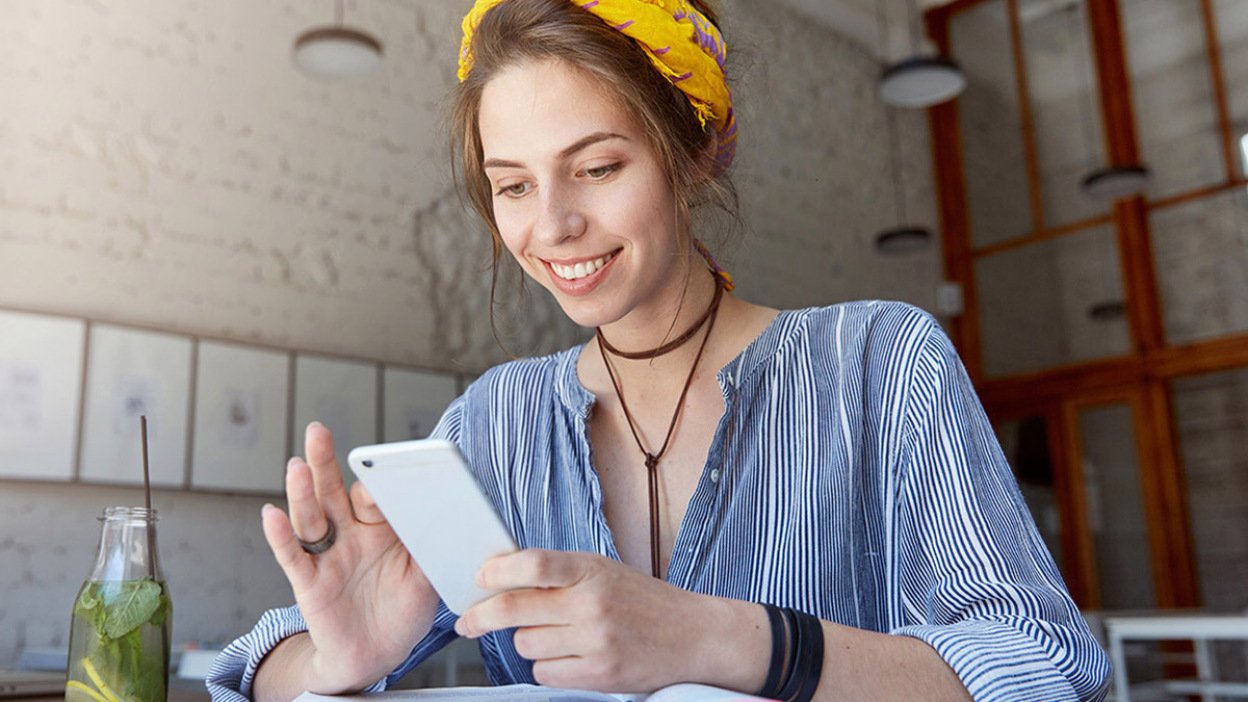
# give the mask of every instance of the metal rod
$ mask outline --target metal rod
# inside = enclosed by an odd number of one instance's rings
[[[146,415],[140,417],[141,430],[142,452],[145,494],[145,506],[150,514],[151,506],[151,496],[150,475]]]

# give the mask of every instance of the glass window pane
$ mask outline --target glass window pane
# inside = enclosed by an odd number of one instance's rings
[[[1157,199],[1224,181],[1226,177],[1203,24],[1200,0],[1132,0],[1119,3],[1124,29],[1136,121],[1143,160],[1152,171],[1153,180],[1149,193],[1150,198]]]
[[[1080,188],[1081,181],[1090,172],[1106,164],[1094,64],[1084,2],[1054,3],[1050,0],[1021,0],[1020,17],[1045,225],[1055,227],[1105,214],[1109,208],[1105,203],[1084,195]]]
[[[1248,453],[1244,448],[1248,443],[1248,368],[1178,379],[1171,384],[1173,410],[1186,489],[1187,506],[1203,605],[1217,611],[1248,611]],[[1248,680],[1248,645],[1241,643],[1237,646],[1223,645],[1216,650],[1219,668],[1225,679]]]
[[[1061,518],[1057,494],[1055,490],[1052,463],[1049,451],[1047,423],[1043,417],[1028,418],[1003,422],[996,426],[999,441],[1018,481],[1021,491],[1043,539],[1059,568],[1065,574],[1064,557],[1061,544]]]
[[[1035,371],[1076,362],[1127,354],[1131,344],[1126,316],[1118,313],[1124,300],[1121,272],[1113,230],[1106,225],[977,259],[975,270],[985,372],[992,377]]]
[[[967,88],[958,99],[958,119],[961,133],[972,244],[978,247],[1014,238],[1029,232],[1032,227],[1020,111],[1005,0],[991,0],[954,15],[950,25],[951,52],[967,76]]]
[[[1136,447],[1136,439],[1131,410],[1125,403],[1086,409],[1078,413],[1084,490],[1088,521],[1094,544],[1102,609],[1142,609],[1156,606],[1147,523],[1144,512]]]
[[[1248,194],[1241,187],[1213,196],[1150,212],[1150,225],[1164,325],[1168,343],[1179,344],[1248,331]]]
[[[1214,0],[1215,25],[1218,29],[1225,89],[1232,125],[1232,134],[1236,142],[1235,147],[1238,153],[1235,159],[1241,176],[1248,172],[1248,8],[1242,0]]]
[[[1203,603],[1208,607],[1224,610],[1241,610],[1248,607],[1248,450],[1248,368],[1177,379],[1172,384],[1172,400],[1186,489]]]

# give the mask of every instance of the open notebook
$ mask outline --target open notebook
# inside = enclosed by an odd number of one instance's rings
[[[609,694],[582,690],[562,689],[530,685],[514,685],[490,687],[467,687],[396,690],[366,695],[346,696],[328,696],[305,692],[294,702],[559,702],[654,702],[727,702],[759,700],[763,698],[703,685],[684,683],[663,688],[651,694]]]

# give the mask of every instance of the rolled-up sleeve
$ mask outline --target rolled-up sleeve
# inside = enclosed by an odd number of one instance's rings
[[[215,661],[206,679],[206,685],[213,702],[243,702],[251,699],[254,678],[261,661],[284,639],[307,630],[307,625],[297,606],[266,611],[252,630],[229,644]],[[440,601],[431,630],[414,648],[405,661],[393,671],[367,688],[366,692],[377,692],[385,689],[457,636],[453,628],[457,617]],[[461,396],[448,408],[430,437],[441,438],[456,442],[460,435],[463,400]]]
[[[205,682],[213,702],[242,702],[250,699],[256,671],[263,658],[285,638],[306,631],[307,627],[297,606],[267,611],[252,630],[226,647],[215,662]],[[457,617],[440,602],[431,630],[417,645],[402,664],[386,676],[366,688],[365,692],[381,692],[456,637],[453,627]]]
[[[947,336],[933,323],[916,363],[907,406],[903,445],[898,455],[895,524],[897,593],[908,624],[891,632],[924,640],[951,666],[975,700],[1097,700],[1108,690],[1109,660],[1086,626],[1036,528],[977,396]]]

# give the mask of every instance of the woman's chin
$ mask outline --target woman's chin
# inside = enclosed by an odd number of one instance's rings
[[[582,327],[593,329],[610,323],[615,320],[607,312],[596,305],[591,305],[579,300],[568,300],[556,295],[556,299],[565,316],[572,322]]]
[[[571,322],[579,326],[591,329],[610,324],[619,318],[619,314],[615,306],[607,296],[597,295],[582,297],[568,296],[558,291],[547,288],[547,292],[552,296],[562,312]]]

